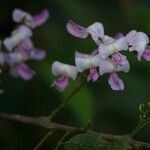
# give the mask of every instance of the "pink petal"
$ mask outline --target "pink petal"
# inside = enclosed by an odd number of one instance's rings
[[[147,46],[145,49],[144,53],[143,54],[143,59],[147,61],[150,61],[150,46]]]
[[[31,70],[27,65],[23,63],[20,63],[16,65],[16,70],[17,74],[25,80],[31,80],[35,74],[35,71]]]
[[[80,38],[86,38],[88,35],[88,31],[87,33],[86,28],[75,23],[74,21],[70,20],[69,21],[66,26],[68,32],[74,36]]]
[[[68,77],[64,75],[65,76],[63,76],[57,80],[55,80],[51,86],[54,87],[61,92],[65,90],[65,89],[69,83],[69,78]]]
[[[122,80],[120,79],[116,73],[111,73],[109,78],[108,81],[109,84],[113,90],[124,90],[124,84]]]
[[[20,52],[24,55],[29,55],[32,48],[33,48],[33,44],[31,40],[29,39],[27,39],[25,40],[18,45],[18,48]]]
[[[42,50],[35,50],[37,49],[31,51],[31,59],[37,60],[41,60],[45,58],[46,54],[46,52]]]
[[[114,53],[112,56],[112,61],[114,65],[122,65],[126,63],[127,61],[127,60],[126,56],[125,56],[120,53]]]
[[[45,10],[43,11],[39,14],[33,17],[32,22],[32,24],[34,27],[39,26],[43,24],[47,21],[49,17],[49,13],[48,10]]]
[[[87,79],[89,82],[90,80],[94,82],[98,80],[97,79],[99,78],[99,75],[96,69],[97,68],[91,68]]]

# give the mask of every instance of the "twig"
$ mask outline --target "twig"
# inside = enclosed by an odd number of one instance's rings
[[[43,137],[43,139],[37,144],[33,150],[36,150],[40,148],[42,144],[46,141],[46,139],[50,137],[53,133],[54,132],[50,131],[45,135],[47,136]]]
[[[58,112],[60,112],[61,109],[65,107],[68,102],[79,92],[77,91],[81,91],[80,90],[86,82],[86,81],[84,78],[83,80],[70,94],[56,109],[48,116],[50,120],[51,120],[56,116]]]
[[[49,121],[49,118],[45,117],[31,117],[19,115],[3,113],[0,113],[0,119],[3,120],[15,122],[26,124],[34,125],[35,126],[44,128],[48,130],[66,131],[83,131],[82,128],[78,128],[70,126],[59,124],[52,122]],[[115,135],[103,133],[100,133],[102,137],[103,138],[107,140],[119,140],[124,141],[131,145],[135,148],[139,149],[141,148],[146,150],[147,149],[149,150],[150,148],[150,143],[139,142],[139,141],[134,140],[127,135]]]
[[[84,80],[80,83],[79,84],[70,94],[57,108],[53,111],[52,112],[48,117],[50,121],[63,109],[66,105],[78,92],[79,90],[80,92],[80,90],[86,82],[85,81],[87,80],[83,79]],[[49,134],[46,134],[35,147],[34,149],[37,150],[39,149],[37,148],[36,147],[40,145],[40,146],[44,143],[49,136],[47,136]],[[81,75],[77,78],[80,79],[80,77],[83,77]],[[44,137],[48,137],[46,138]]]
[[[70,131],[67,131],[57,144],[55,148],[55,150],[58,150],[61,144],[64,140],[70,133]]]

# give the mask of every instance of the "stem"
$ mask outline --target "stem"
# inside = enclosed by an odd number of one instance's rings
[[[49,131],[42,139],[35,147],[33,150],[38,150],[41,146],[49,137],[50,136],[54,133],[51,131]]]
[[[66,99],[66,100],[61,103],[48,117],[51,121],[57,114],[58,113],[62,110],[60,109],[63,109],[68,102],[74,97],[83,86],[84,85],[86,80],[84,79],[80,84],[80,85],[76,87]]]
[[[72,132],[77,132],[81,133],[85,131],[81,128],[79,128],[71,126],[60,124],[54,122],[50,122],[48,118],[43,116],[44,117],[33,117],[25,116],[17,114],[12,114],[4,113],[0,112],[0,121],[8,121],[13,122],[20,123],[28,125],[32,125],[33,126],[42,128],[48,130],[56,131],[60,131],[67,132],[67,131]],[[99,133],[102,138],[109,141],[115,141],[117,140],[126,142],[130,145],[137,149],[150,150],[150,143],[147,143],[134,140],[128,135],[116,135],[103,133]],[[150,122],[150,119],[148,122],[147,120],[147,126]],[[94,131],[90,131],[88,132],[92,132]],[[61,144],[63,144],[62,141]],[[98,133],[97,131],[96,133]],[[43,121],[44,120],[46,121]]]
[[[143,128],[149,124],[150,124],[150,120],[144,121],[143,119],[142,122],[141,120],[135,129],[134,129],[130,136],[132,138],[134,138]]]
[[[67,103],[74,97],[83,86],[86,82],[86,81],[84,78],[83,80],[71,93],[66,99],[66,100],[61,103],[48,117],[50,120],[50,121],[60,112],[62,108],[64,108]],[[46,137],[45,135],[43,139],[42,137],[42,140],[38,143],[36,147],[37,147],[37,148],[33,150],[38,150],[39,147],[37,146],[40,145],[41,146],[49,136],[47,133]]]
[[[67,131],[64,135],[60,140],[55,148],[55,150],[58,150],[61,144],[64,140],[70,133],[70,131]]]

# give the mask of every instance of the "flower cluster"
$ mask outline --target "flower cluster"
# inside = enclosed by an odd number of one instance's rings
[[[32,16],[28,13],[24,11],[19,9],[15,9],[12,14],[12,17],[13,21],[17,23],[17,27],[12,31],[11,36],[6,38],[1,42],[0,61],[1,69],[5,64],[9,66],[9,71],[12,76],[19,77],[23,78],[24,80],[28,80],[32,79],[35,74],[35,71],[29,68],[25,62],[29,60],[42,60],[45,56],[46,52],[38,48],[35,48],[31,38],[32,38],[33,34],[32,29],[41,25],[45,23],[47,20],[49,16],[49,12],[46,10],[44,10],[39,14],[35,16]]]
[[[75,23],[74,21],[70,20],[67,24],[67,29],[70,34],[78,38],[82,38],[83,39],[89,37],[96,43],[97,47],[97,49],[93,51],[90,55],[77,52],[75,52],[75,66],[73,66],[61,63],[57,61],[55,61],[52,65],[52,73],[55,75],[61,75],[61,78],[53,82],[52,86],[53,86],[60,91],[63,91],[69,83],[69,79],[71,79],[75,80],[79,71],[81,73],[88,69],[89,73],[87,77],[87,81],[91,81],[90,80],[94,82],[98,80],[102,75],[106,74],[110,74],[108,81],[109,84],[113,90],[124,90],[124,83],[119,77],[117,73],[119,72],[123,72],[127,73],[130,69],[130,65],[128,60],[126,56],[122,54],[121,55],[121,51],[127,51],[132,52],[134,51],[137,56],[137,58],[139,61],[142,59],[149,61],[150,61],[150,46],[147,46],[149,42],[149,38],[148,37],[145,33],[134,30],[130,31],[127,35],[123,35],[122,33],[118,33],[113,37],[111,37],[107,35],[105,35],[104,30],[103,24],[98,22],[93,23],[93,24],[86,28]]]

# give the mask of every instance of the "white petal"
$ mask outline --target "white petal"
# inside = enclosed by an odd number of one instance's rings
[[[102,75],[106,73],[118,72],[122,71],[123,72],[128,72],[130,70],[130,66],[128,60],[126,61],[127,62],[121,65],[114,65],[111,59],[109,58],[106,59],[101,59],[100,63],[99,70],[100,75]]]
[[[24,18],[26,21],[26,18],[32,18],[32,16],[26,12],[22,10],[18,9],[15,9],[13,12],[12,18],[14,19],[12,20],[18,23],[22,21]]]
[[[58,61],[55,61],[52,65],[51,69],[53,74],[56,75],[66,75],[72,79],[75,80],[77,76],[77,74],[78,72],[76,67],[71,65],[64,64]]]
[[[32,32],[28,27],[24,26],[20,26],[18,29],[12,32],[12,37],[7,38],[4,40],[4,44],[6,48],[10,51],[21,42],[26,39],[32,36]]]
[[[75,54],[75,63],[77,67],[79,72],[83,72],[84,70],[89,69],[93,67],[98,67],[100,62],[100,58],[99,55],[92,56],[90,55],[84,54],[77,52]]]
[[[101,59],[100,63],[99,70],[100,75],[102,75],[106,73],[110,73],[115,71],[116,69],[112,62],[111,63],[111,59],[107,58],[108,59]]]
[[[124,37],[120,39],[119,39],[112,43],[107,45],[103,45],[101,46],[100,44],[99,48],[99,52],[100,56],[104,59],[116,52],[118,52],[122,50],[127,50],[128,49],[128,45]]]
[[[136,36],[137,31],[135,30],[133,30],[129,32],[125,37],[126,41],[131,45],[133,42],[135,34]]]
[[[98,38],[103,38],[104,34],[104,28],[102,23],[96,22],[94,23],[90,26],[87,28],[87,32],[89,32],[92,37],[92,39],[96,42],[100,39]]]

